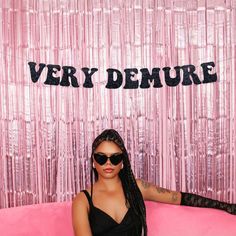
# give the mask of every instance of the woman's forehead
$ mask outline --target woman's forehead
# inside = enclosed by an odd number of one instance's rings
[[[96,152],[100,152],[98,151],[103,152],[109,154],[111,154],[115,152],[120,152],[121,150],[119,146],[115,143],[112,141],[103,141],[96,147],[95,151],[96,149]]]

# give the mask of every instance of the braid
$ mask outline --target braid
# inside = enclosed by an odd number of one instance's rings
[[[126,172],[121,170],[119,174],[120,178],[123,179],[122,183],[126,183],[123,185],[124,191],[126,194],[127,192],[127,196],[126,196],[131,208],[134,209],[135,214],[140,217],[141,222],[144,229],[144,234],[145,236],[147,235],[146,216],[146,208],[143,200],[142,195],[136,183],[136,181],[132,171],[131,166],[129,161],[128,156],[122,161],[127,162],[126,168],[127,166],[126,174],[124,173]]]
[[[142,195],[137,185],[131,166],[128,156],[128,154],[123,141],[119,134],[116,130],[112,129],[106,129],[95,139],[92,145],[92,149],[91,162],[92,165],[92,157],[95,150],[98,145],[103,141],[112,141],[118,145],[121,149],[123,153],[123,169],[120,170],[119,174],[124,192],[126,200],[126,205],[130,207],[134,210],[134,212],[139,218],[142,224],[142,227],[144,231],[144,236],[147,236],[146,212],[146,209],[144,201],[142,197]],[[98,178],[98,174],[96,170],[91,168],[91,191],[92,193],[93,177],[93,172],[94,170],[95,178],[96,182]],[[137,228],[136,227],[136,231],[138,232],[141,230]],[[141,232],[138,234],[141,235]]]

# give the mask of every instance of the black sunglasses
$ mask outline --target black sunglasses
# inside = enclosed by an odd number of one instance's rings
[[[109,157],[108,156],[104,155],[106,154],[94,153],[94,158],[97,163],[101,165],[103,165],[107,162],[108,158],[110,159],[110,161],[113,165],[117,165],[122,161],[123,157],[123,153],[118,154],[114,154]]]

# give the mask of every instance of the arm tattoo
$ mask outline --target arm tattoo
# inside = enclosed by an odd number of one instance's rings
[[[170,191],[170,190],[159,187],[156,187],[157,192],[161,194],[161,193],[164,194],[166,193],[171,194],[171,200],[173,203],[177,201],[178,201],[178,193],[176,192]]]
[[[170,190],[159,187],[156,187],[157,192],[160,193],[171,193],[171,191]]]
[[[151,185],[151,184],[143,180],[141,180],[141,183],[144,189],[146,189],[150,187]]]

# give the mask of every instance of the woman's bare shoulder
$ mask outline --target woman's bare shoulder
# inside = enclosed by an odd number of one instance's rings
[[[89,212],[89,204],[86,196],[83,191],[81,191],[73,198],[72,205],[72,222],[74,231],[74,235],[79,236],[83,235],[87,235],[92,236],[92,233],[90,228],[88,216]]]
[[[77,208],[78,207],[86,207],[88,209],[89,206],[87,198],[84,192],[82,191],[80,192],[74,197],[72,202],[72,206]],[[85,189],[90,195],[91,192],[91,188],[89,187]]]
[[[136,182],[141,191],[143,191],[145,189],[149,188],[151,185],[152,184],[142,179],[138,178],[137,180],[136,178]]]

